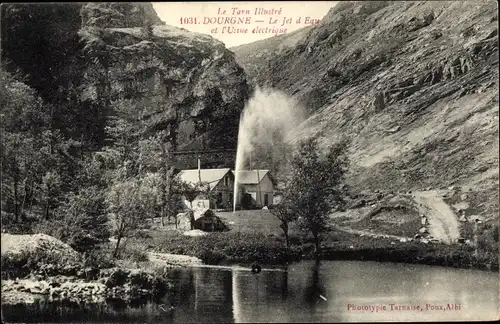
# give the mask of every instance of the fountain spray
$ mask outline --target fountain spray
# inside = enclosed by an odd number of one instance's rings
[[[269,89],[263,89],[257,88],[252,96],[245,106],[240,119],[235,169],[235,181],[233,199],[233,213],[236,209],[239,186],[239,171],[244,170],[248,158],[253,155],[254,162],[251,164],[258,165],[258,153],[262,153],[266,150],[271,150],[280,142],[286,142],[290,141],[293,133],[304,119],[304,109],[291,97],[280,91]]]

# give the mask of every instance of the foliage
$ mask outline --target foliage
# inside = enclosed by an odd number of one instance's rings
[[[271,213],[279,219],[281,223],[280,226],[284,233],[287,248],[291,247],[290,246],[289,231],[289,227],[290,223],[295,221],[297,217],[292,207],[292,203],[288,197],[283,197],[283,200],[272,209]]]
[[[110,234],[108,226],[108,219],[106,213],[104,197],[101,191],[95,187],[83,188],[78,194],[70,194],[68,201],[59,209],[61,214],[59,217],[63,223],[64,233],[62,239],[70,244],[77,251],[82,252],[95,249],[99,245],[108,241]]]
[[[43,103],[34,90],[19,81],[13,76],[3,70],[0,74],[1,85],[2,125],[1,123],[2,135],[1,147],[2,153],[2,210],[9,214],[13,214],[15,222],[26,221],[29,215],[35,214],[46,219],[50,218],[63,200],[65,193],[74,189],[76,185],[74,178],[75,174],[78,170],[77,164],[68,152],[72,150],[79,143],[63,136],[61,132],[53,127],[53,107]]]
[[[140,263],[141,262],[147,262],[149,259],[147,254],[142,248],[135,246],[127,246],[120,254],[120,258],[132,262]]]
[[[282,213],[289,214],[295,213],[297,217],[297,223],[304,231],[308,231],[315,237],[316,253],[320,251],[320,234],[326,230],[328,215],[332,210],[341,208],[345,205],[344,198],[346,194],[344,184],[347,168],[346,143],[342,142],[332,146],[324,157],[319,154],[318,144],[316,138],[312,138],[300,143],[298,152],[293,157],[291,163],[291,175],[285,189]]]
[[[289,262],[300,259],[301,251],[296,248],[291,250],[284,248],[282,242],[277,238],[273,236],[267,236],[260,233],[245,233],[228,231],[230,232],[215,232],[205,236],[195,237],[188,237],[176,232],[171,232],[167,235],[160,237],[154,246],[162,252],[191,255],[199,258],[208,263],[217,263],[221,261],[242,262],[251,262],[255,261],[279,264]]]
[[[181,184],[179,178],[173,175],[174,168],[170,165],[170,155],[168,145],[165,141],[166,134],[161,132],[146,138],[142,137],[140,124],[138,120],[139,108],[132,104],[130,100],[116,100],[112,104],[117,115],[110,120],[107,130],[109,138],[109,145],[97,153],[106,167],[105,177],[108,190],[106,197],[107,204],[113,220],[115,236],[117,240],[114,256],[118,256],[120,244],[123,238],[132,237],[140,229],[146,227],[146,218],[153,219],[160,214],[164,226],[164,217],[175,217],[182,208],[182,202],[180,188]]]
[[[104,245],[99,249],[97,249],[86,251],[84,255],[83,266],[86,267],[90,267],[102,269],[115,267],[116,265],[112,257],[112,252],[108,245]]]

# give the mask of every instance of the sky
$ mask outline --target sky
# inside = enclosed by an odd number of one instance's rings
[[[284,1],[280,2],[264,1],[253,1],[249,2],[153,2],[153,6],[161,20],[170,25],[184,28],[191,31],[208,34],[222,41],[228,48],[239,45],[249,43],[277,35],[287,33],[316,23],[326,15],[329,9],[335,5],[337,1]]]

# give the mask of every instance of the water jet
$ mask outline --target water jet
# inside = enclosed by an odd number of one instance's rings
[[[237,151],[235,167],[235,178],[233,198],[233,213],[236,212],[236,207],[239,199],[239,171],[249,169],[264,167],[263,163],[270,163],[277,165],[286,163],[284,153],[288,148],[289,143],[295,130],[304,119],[304,109],[298,104],[294,98],[280,91],[272,89],[263,89],[257,88],[252,96],[246,104],[240,118],[237,143]],[[265,165],[265,168],[272,169],[272,165]],[[252,158],[252,162],[248,161]]]

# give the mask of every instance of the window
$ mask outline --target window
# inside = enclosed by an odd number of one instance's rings
[[[224,179],[224,185],[227,186],[229,185],[229,179],[227,175]]]

